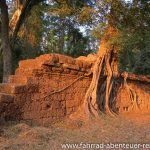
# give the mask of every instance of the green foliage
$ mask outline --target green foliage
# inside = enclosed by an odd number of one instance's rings
[[[109,44],[112,44],[118,46],[119,52],[119,66],[121,71],[125,71],[132,72],[138,74],[150,74],[150,42],[149,44],[150,38],[150,1],[148,0],[137,0],[126,2],[123,0],[101,0],[103,1],[98,1],[96,2],[95,11],[95,18],[93,18],[97,21],[93,21],[93,28],[92,35],[97,38],[102,39],[105,32],[108,25],[108,24],[112,26],[117,29],[118,33],[116,36],[109,38]]]
[[[32,9],[31,13],[24,23],[19,33],[19,37],[18,40],[15,45],[15,51],[18,51],[19,48],[21,52],[19,58],[17,59],[21,59],[32,58],[42,53],[46,53],[51,52],[61,53],[73,56],[85,55],[91,51],[90,46],[85,46],[89,43],[90,43],[87,36],[82,33],[79,29],[80,25],[79,24],[79,19],[81,23],[85,23],[89,17],[91,13],[92,9],[88,4],[89,0],[85,1],[83,0],[81,1],[77,0],[73,1],[63,0],[56,0],[58,1],[53,1],[49,3],[44,2],[36,6]],[[14,52],[17,53],[19,52]]]
[[[109,43],[117,45],[119,49],[119,66],[121,71],[127,71],[136,73],[141,74],[150,74],[150,7],[150,3],[148,3],[148,0],[136,0],[127,3],[123,0],[104,0],[100,1],[92,0],[51,0],[51,4],[45,1],[33,7],[30,13],[24,23],[19,33],[18,38],[15,43],[13,51],[14,71],[17,66],[19,60],[24,59],[33,58],[41,54],[46,53],[60,53],[72,56],[77,57],[81,55],[86,55],[97,50],[99,44],[98,40],[100,40],[103,36],[108,23],[114,26],[119,32],[119,36],[112,37]],[[2,68],[1,57],[0,60],[0,73],[2,72]],[[10,3],[10,7],[14,8],[13,7]]]
[[[77,28],[75,26],[70,18],[62,18],[54,16],[51,16],[46,18],[48,26],[46,24],[46,29],[44,35],[44,41],[47,42],[43,45],[46,46],[43,48],[44,52],[51,52],[60,53],[76,57],[82,55],[84,55],[90,52],[91,51],[91,47],[87,48],[88,42],[89,44],[89,39],[87,35],[83,35],[83,33]]]
[[[18,37],[15,42],[13,49],[13,72],[18,65],[18,61],[25,59],[34,58],[39,55],[45,53],[60,53],[76,57],[81,55],[85,55],[91,52],[93,47],[89,46],[94,40],[94,39],[80,31],[80,25],[81,24],[87,24],[91,18],[92,9],[88,3],[90,0],[85,1],[83,0],[67,1],[69,0],[52,0],[52,2],[48,3],[45,1],[34,6],[31,10],[23,24],[19,32]],[[14,11],[15,7],[13,2],[10,2],[9,6],[10,8],[10,19]],[[0,60],[0,71],[2,74],[2,63]],[[0,73],[0,81],[2,75]],[[81,21],[79,25],[79,20]]]
[[[33,58],[40,54],[41,53],[41,49],[40,44],[42,40],[42,34],[44,29],[43,20],[44,15],[43,10],[44,12],[45,6],[42,4],[40,4],[36,6],[31,10],[30,14],[25,21],[21,28],[19,34],[18,32],[18,37],[13,48],[13,71],[15,71],[15,70],[18,65],[18,61],[22,59],[26,59]]]
[[[78,16],[78,21],[81,23],[90,23],[92,20],[92,15],[94,12],[93,8],[89,6],[85,6],[81,11],[79,15]]]
[[[59,0],[59,1],[49,4],[47,8],[47,12],[43,21],[44,21],[45,31],[43,35],[44,39],[43,37],[42,48],[44,53],[51,52],[60,53],[73,56],[76,57],[81,55],[85,55],[91,52],[92,50],[90,46],[89,47],[90,40],[89,35],[85,34],[84,33],[80,31],[81,25],[85,30],[85,23],[88,27],[89,19],[91,22],[90,14],[91,16],[92,7],[88,5],[89,4],[85,1],[81,1],[77,0],[73,1]]]
[[[121,31],[120,42],[120,57],[120,69],[139,74],[150,74],[150,42],[149,44],[150,38],[150,4],[145,1],[141,1],[141,4],[138,0],[138,5],[136,0],[135,2],[129,5],[128,10],[125,15],[125,16],[122,21],[122,24],[119,25]]]
[[[134,72],[140,74],[150,74],[150,42],[149,44],[150,38],[150,32],[143,34],[144,31],[141,29],[143,31],[139,32],[139,30],[129,34],[129,31],[127,35],[127,31],[121,38],[122,38],[122,43],[120,54],[120,67],[123,71],[124,70],[131,72]]]

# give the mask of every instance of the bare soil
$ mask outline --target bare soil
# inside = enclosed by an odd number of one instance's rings
[[[121,116],[117,118],[112,118],[102,115],[100,120],[94,120],[87,122],[81,120],[75,121],[66,120],[52,125],[47,127],[39,126],[25,122],[8,122],[0,126],[0,150],[62,150],[61,144],[68,143],[82,143],[80,142],[87,143],[150,143],[150,115],[140,115]]]

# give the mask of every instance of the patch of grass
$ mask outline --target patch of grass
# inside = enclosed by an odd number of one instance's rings
[[[18,135],[21,131],[21,129],[14,126],[10,127],[9,127],[3,130],[3,136],[7,138],[14,138],[18,136]]]

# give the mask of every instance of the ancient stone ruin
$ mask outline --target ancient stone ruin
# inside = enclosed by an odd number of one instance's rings
[[[24,60],[19,62],[19,66],[16,71],[15,74],[9,77],[9,83],[5,84],[0,84],[0,118],[6,120],[25,120],[32,121],[39,124],[47,124],[61,120],[73,113],[76,112],[79,107],[83,103],[84,97],[92,79],[92,75],[91,70],[93,65],[96,60],[97,56],[95,54],[91,54],[86,57],[73,58],[65,56],[58,54],[46,54],[36,58],[37,59]],[[137,76],[133,74],[129,74],[127,78],[128,85],[135,90],[138,102],[130,101],[128,97],[133,95],[129,95],[126,89],[122,86],[124,79],[123,74],[118,77],[116,84],[120,85],[120,87],[117,95],[115,101],[111,102],[112,110],[119,114],[122,113],[135,113],[150,114],[150,77],[142,76]]]

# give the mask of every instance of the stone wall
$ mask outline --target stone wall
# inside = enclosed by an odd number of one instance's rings
[[[0,85],[0,114],[1,118],[5,118],[5,120],[22,119],[26,120],[30,120],[40,124],[44,124],[54,122],[60,120],[76,111],[83,101],[85,93],[90,84],[91,80],[90,71],[92,65],[94,61],[95,56],[89,55],[88,60],[83,57],[76,59],[66,56],[55,54],[50,54],[46,55],[43,55],[35,59],[29,60],[20,61],[19,66],[14,75],[10,76],[9,83]]]
[[[129,89],[123,86],[123,79],[121,83],[122,84],[120,88],[119,89],[114,105],[115,111],[119,113],[119,114],[123,113],[127,113],[145,114],[150,114],[150,79],[143,76],[145,78],[140,78],[138,77],[142,77],[142,76],[136,77],[134,76],[136,75],[130,75],[127,80],[127,81],[129,88]],[[132,90],[133,93],[132,94],[128,91],[131,90]],[[130,97],[134,98],[132,102]]]
[[[91,82],[92,78],[91,69],[93,65],[96,60],[97,56],[92,54],[85,57],[82,56],[76,59],[70,57],[57,54],[47,54],[36,58],[36,59],[25,60],[19,62],[19,66],[16,71],[14,75],[10,76],[9,83],[5,84],[0,84],[0,118],[6,120],[25,120],[32,121],[39,124],[47,124],[61,120],[76,111],[83,102],[85,94]],[[113,109],[118,113],[150,113],[150,79],[144,76],[129,75],[127,79],[128,84],[130,88],[134,89],[137,95],[137,102],[138,110],[129,99],[129,95],[126,89],[121,86],[114,102],[113,103]],[[123,83],[123,79],[121,75],[117,80],[117,84],[122,85]]]

